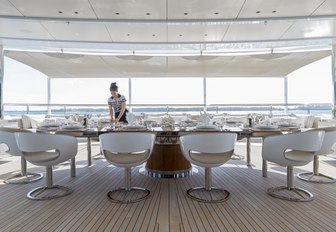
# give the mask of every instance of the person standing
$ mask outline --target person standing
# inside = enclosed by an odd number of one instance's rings
[[[117,82],[112,82],[110,86],[111,97],[108,98],[108,102],[110,118],[112,122],[116,122],[127,123],[126,116],[126,115],[128,111],[126,108],[126,100],[125,96],[118,93],[118,87],[116,83]]]

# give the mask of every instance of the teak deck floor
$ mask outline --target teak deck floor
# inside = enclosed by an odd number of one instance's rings
[[[146,187],[151,190],[151,197],[144,201],[131,204],[115,204],[108,200],[107,195],[108,191],[123,185],[123,170],[112,166],[103,159],[94,159],[91,167],[87,167],[85,140],[79,140],[79,152],[77,156],[77,174],[76,178],[70,178],[69,164],[64,164],[54,167],[54,183],[73,187],[74,192],[66,197],[43,201],[34,201],[26,199],[26,194],[32,189],[44,184],[44,180],[24,185],[5,184],[1,181],[20,169],[20,161],[18,157],[12,157],[5,154],[0,155],[0,231],[115,231],[263,231],[336,231],[336,184],[314,184],[295,179],[294,184],[311,191],[315,196],[315,201],[302,203],[285,201],[273,198],[266,194],[266,188],[286,184],[286,168],[270,165],[268,178],[263,178],[261,172],[261,143],[252,143],[252,167],[247,167],[244,160],[231,160],[221,167],[213,169],[213,186],[223,187],[232,194],[226,202],[218,204],[207,204],[194,201],[188,198],[185,193],[187,188],[204,185],[204,171],[198,167],[199,172],[190,177],[178,179],[160,179],[147,177],[138,173],[139,168],[132,169],[132,183],[136,186]],[[322,173],[336,176],[336,158],[332,157],[321,157],[320,168]],[[245,154],[245,142],[237,142],[236,153]],[[295,173],[304,170],[312,170],[312,163],[306,166],[294,168]],[[28,171],[45,172],[44,168],[28,165]],[[99,154],[99,143],[92,143],[93,154]]]

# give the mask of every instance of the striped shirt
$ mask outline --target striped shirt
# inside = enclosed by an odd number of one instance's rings
[[[120,95],[119,93],[117,101],[112,96],[108,98],[108,104],[111,105],[114,110],[114,112],[120,112],[122,107],[122,103],[127,101],[126,100],[126,99],[124,95]]]

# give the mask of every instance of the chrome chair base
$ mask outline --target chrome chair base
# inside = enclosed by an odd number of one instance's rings
[[[277,198],[290,201],[301,202],[308,202],[313,200],[314,198],[313,194],[308,191],[301,188],[295,188],[297,187],[289,188],[285,186],[281,186],[279,187],[275,187],[267,189],[267,193],[271,196]]]
[[[33,200],[47,200],[62,197],[70,194],[74,191],[69,187],[56,185],[54,185],[51,187],[44,186],[34,189],[27,194],[27,198]]]
[[[187,190],[187,196],[194,200],[205,203],[220,203],[225,201],[229,199],[230,194],[227,190],[219,188],[213,187],[209,190],[208,190],[204,187],[196,187]]]
[[[232,160],[244,160],[245,158],[245,156],[234,153],[231,157]]]
[[[335,183],[336,181],[336,179],[332,177],[319,173],[320,174],[315,174],[312,172],[309,172],[305,173],[298,173],[297,176],[299,179],[304,181],[316,183]]]
[[[150,195],[150,191],[147,189],[135,187],[133,187],[129,190],[124,189],[126,188],[122,188],[110,191],[107,194],[108,198],[114,203],[118,203],[125,204],[138,202],[147,199]]]
[[[23,175],[20,173],[15,175],[5,180],[4,179],[4,183],[9,184],[25,184],[37,181],[43,178],[43,174],[41,173],[31,173],[29,172],[25,174],[27,175]]]

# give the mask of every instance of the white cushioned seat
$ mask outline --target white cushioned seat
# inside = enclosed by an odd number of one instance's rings
[[[28,199],[39,200],[43,200],[62,197],[71,193],[72,189],[68,187],[57,185],[53,185],[52,172],[52,166],[63,162],[69,160],[74,164],[77,151],[77,139],[72,136],[57,134],[28,133],[27,133],[15,133],[15,137],[19,148],[28,162],[38,166],[46,166],[46,186],[42,186],[30,191],[27,195]],[[70,168],[75,168],[73,164]],[[71,170],[71,174],[73,174],[74,170]]]
[[[140,165],[147,161],[152,151],[155,140],[155,135],[151,133],[141,132],[115,132],[113,133],[106,133],[99,136],[100,143],[102,152],[107,161],[118,167],[124,168],[125,178],[125,184],[124,188],[116,189],[108,192],[108,196],[111,201],[115,203],[134,203],[145,199],[150,196],[150,191],[147,189],[136,187],[131,187],[131,168]]]
[[[314,199],[313,195],[306,190],[300,188],[294,187],[293,180],[293,166],[302,166],[307,164],[312,161],[316,152],[320,150],[323,139],[324,133],[323,131],[309,131],[305,132],[288,134],[271,136],[264,139],[262,150],[262,156],[264,160],[272,162],[282,166],[287,166],[287,186],[274,187],[267,190],[267,193],[272,196],[278,198],[293,201],[310,201]]]
[[[4,181],[5,183],[14,184],[24,184],[37,181],[43,178],[43,174],[41,173],[37,173],[27,172],[27,164],[23,154],[19,149],[16,142],[14,134],[16,132],[23,132],[30,133],[30,131],[15,128],[1,127],[0,130],[0,143],[6,144],[6,145],[9,149],[5,152],[13,156],[20,156],[21,158],[21,172],[18,174],[16,174],[9,178]]]
[[[336,127],[327,127],[323,128],[318,128],[314,130],[321,130],[325,132],[324,138],[321,147],[320,151],[317,152],[314,157],[313,166],[313,172],[304,172],[297,174],[297,177],[302,180],[310,182],[319,183],[334,183],[336,182],[336,178],[332,177],[333,176],[328,176],[319,172],[319,156],[323,155],[327,155],[334,152],[334,146],[336,142]]]
[[[198,201],[208,203],[214,203],[226,201],[229,198],[230,194],[227,190],[219,188],[212,187],[212,168],[221,166],[230,159],[234,152],[234,148],[237,137],[236,133],[202,133],[198,134],[188,134],[180,137],[180,143],[182,152],[187,160],[196,165],[205,168],[205,187],[195,187],[187,190],[187,195],[191,198]]]

